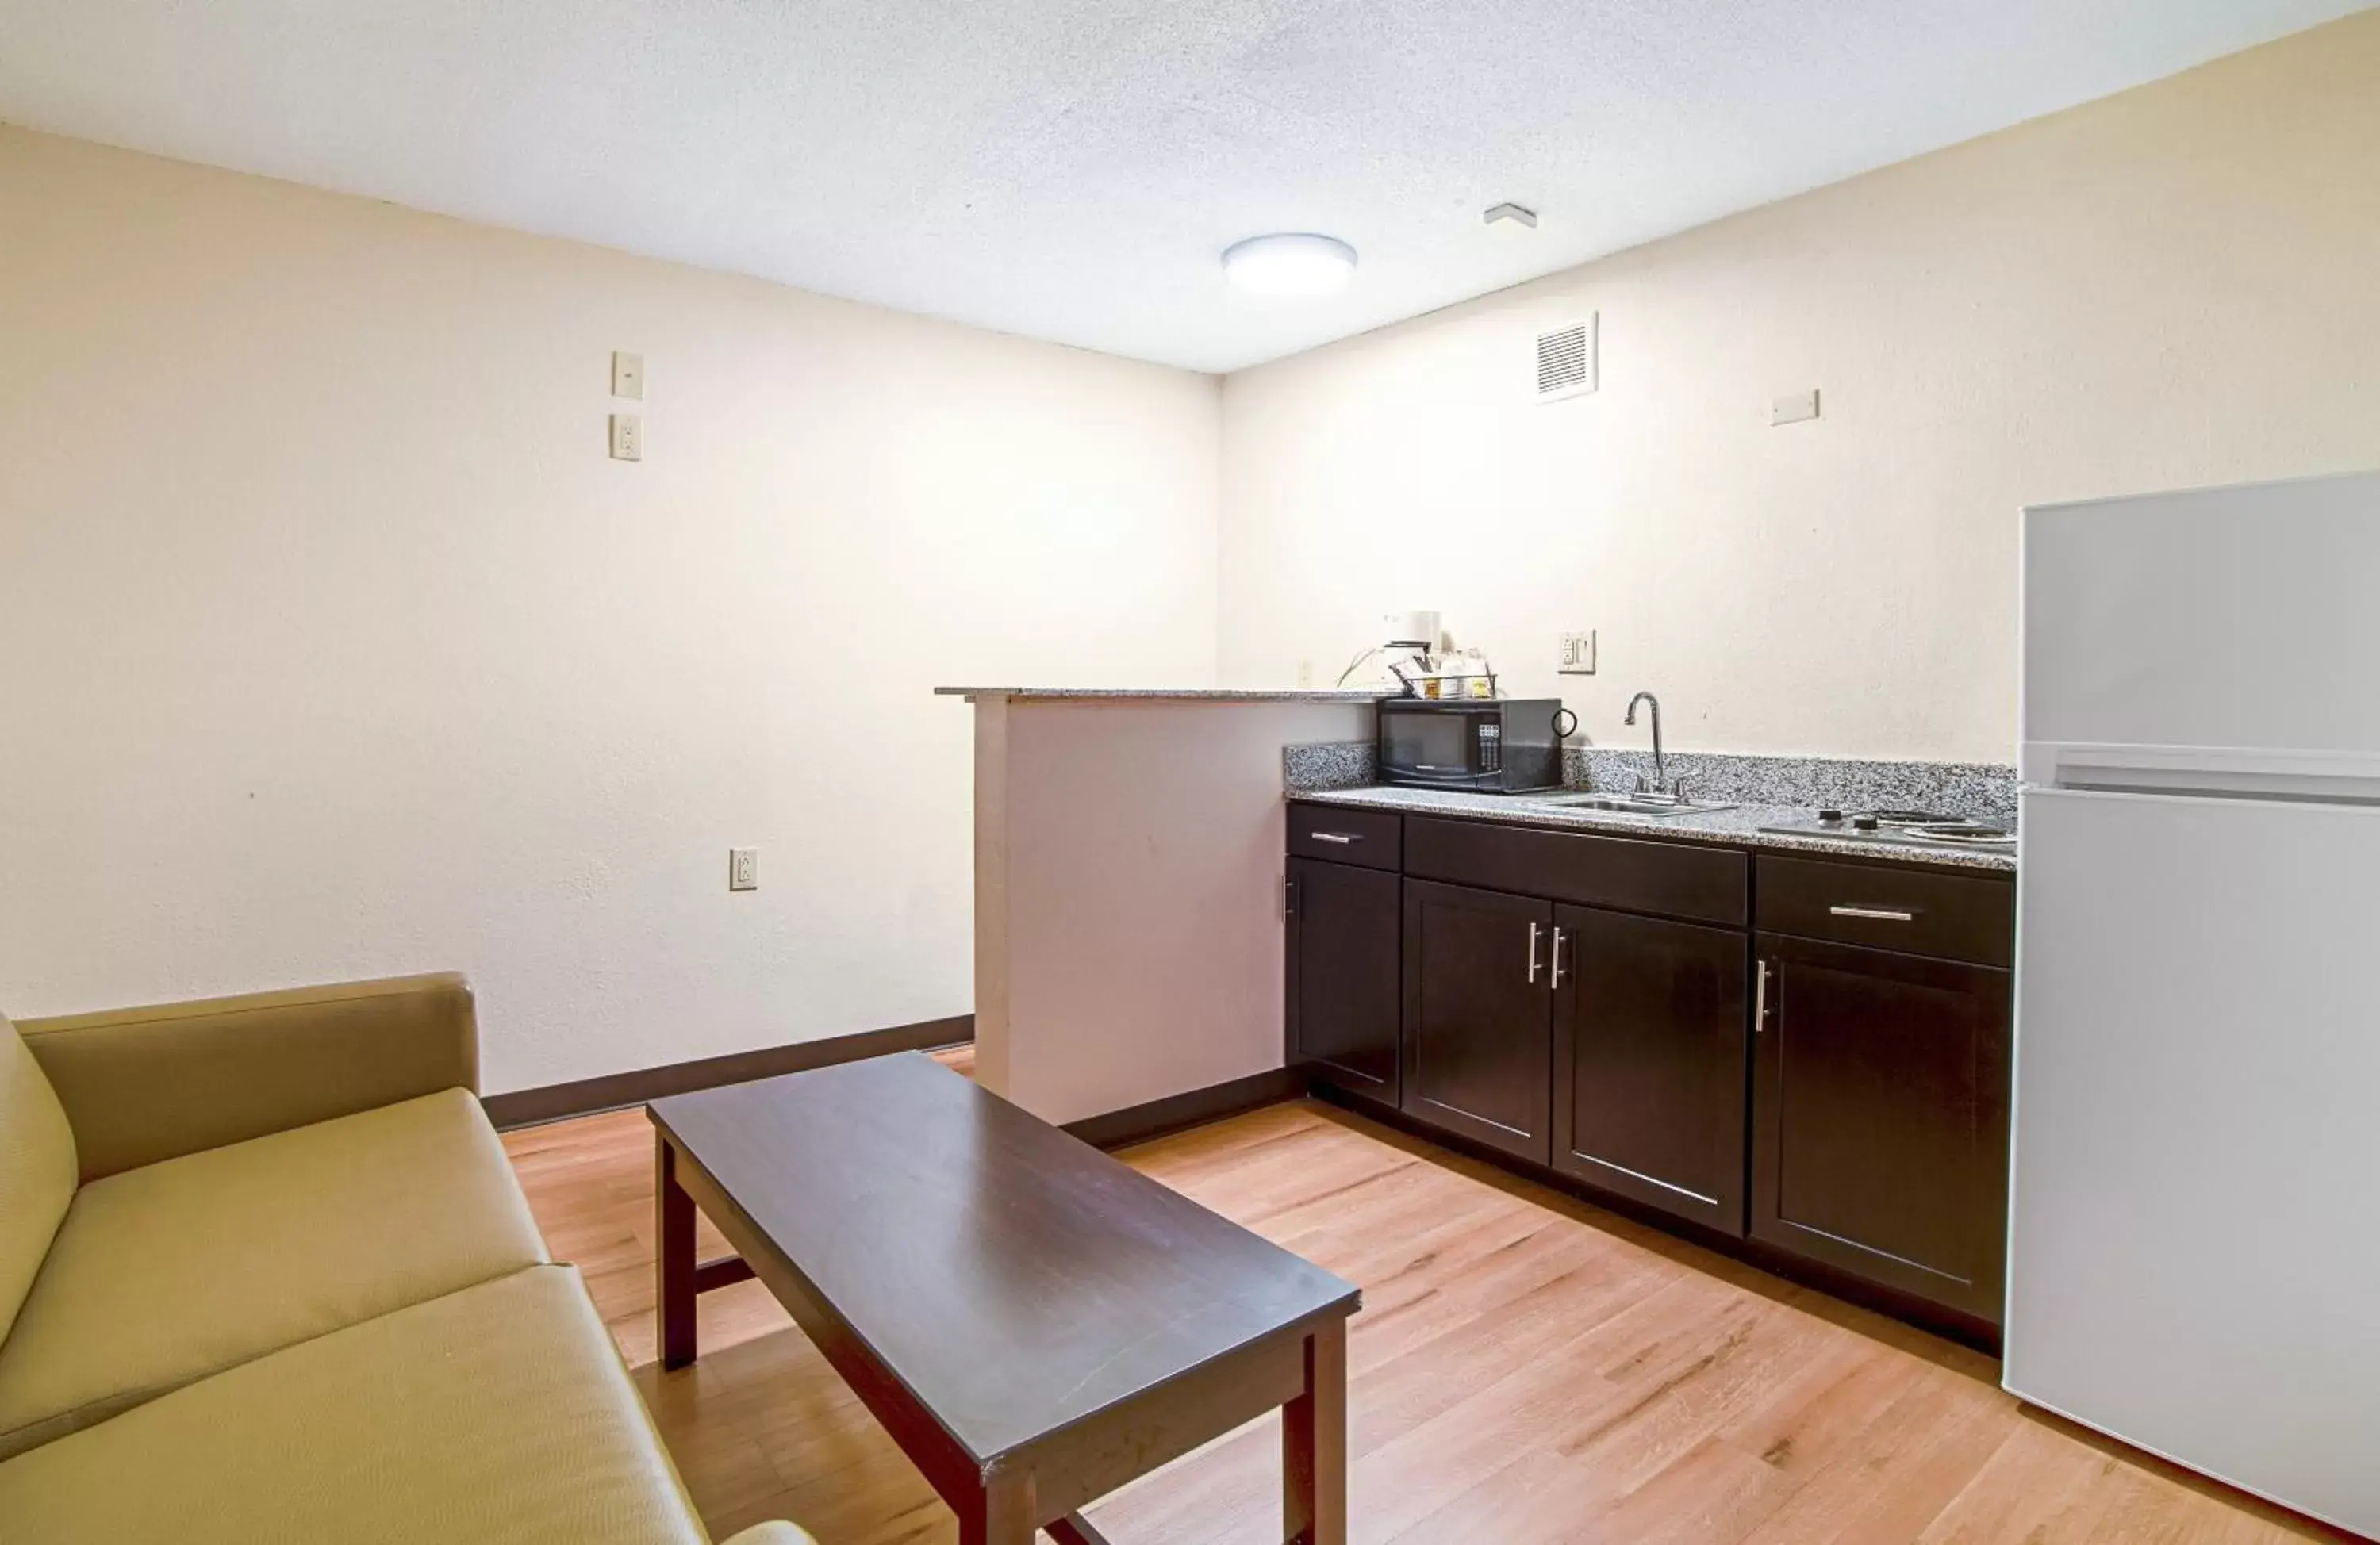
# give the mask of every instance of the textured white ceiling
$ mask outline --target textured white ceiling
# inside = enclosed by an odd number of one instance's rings
[[[0,0],[0,120],[710,267],[1087,347],[1211,370],[1235,368],[1415,314],[2139,82],[2364,7],[2365,0]],[[1325,231],[1354,243],[1363,259],[1352,288],[1321,302],[1258,302],[1224,287],[1217,257],[1235,238],[1281,228]],[[1536,233],[1481,224],[1482,209],[1509,199],[1542,211]]]

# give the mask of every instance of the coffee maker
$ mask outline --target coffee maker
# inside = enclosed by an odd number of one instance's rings
[[[1377,688],[1385,694],[1408,692],[1410,682],[1436,671],[1443,637],[1440,614],[1433,610],[1387,613],[1381,618],[1382,642],[1361,650],[1334,685],[1359,690]]]

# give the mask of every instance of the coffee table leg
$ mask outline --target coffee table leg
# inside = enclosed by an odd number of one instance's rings
[[[1036,1485],[1032,1470],[999,1471],[985,1482],[972,1516],[963,1510],[960,1518],[960,1545],[1034,1545],[1038,1527]]]
[[[1291,1545],[1345,1545],[1347,1535],[1346,1472],[1346,1350],[1344,1320],[1333,1319],[1312,1334],[1305,1342],[1305,1392],[1283,1408],[1284,1527]]]
[[[657,1306],[662,1367],[673,1370],[690,1365],[697,1358],[696,1303],[696,1210],[693,1201],[675,1178],[675,1153],[666,1138],[656,1132]]]

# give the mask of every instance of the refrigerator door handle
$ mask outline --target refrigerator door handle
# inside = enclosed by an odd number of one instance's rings
[[[2311,803],[2380,804],[2380,757],[2350,753],[2240,747],[2029,742],[2020,750],[2021,776],[2030,786],[2086,791],[2260,799]]]

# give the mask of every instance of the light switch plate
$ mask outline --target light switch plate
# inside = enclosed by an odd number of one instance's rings
[[[615,350],[612,356],[612,394],[617,398],[642,400],[644,394],[645,368],[641,354]]]
[[[758,850],[754,848],[731,848],[729,857],[729,888],[731,892],[752,891],[758,889]]]
[[[641,428],[639,416],[630,414],[613,414],[610,418],[610,455],[613,459],[630,462],[641,461]]]
[[[1777,398],[1772,403],[1772,427],[1815,419],[1820,416],[1819,392],[1814,389],[1805,392]]]
[[[1597,672],[1597,635],[1593,630],[1584,632],[1560,634],[1560,661],[1557,671],[1561,674],[1591,675]]]

